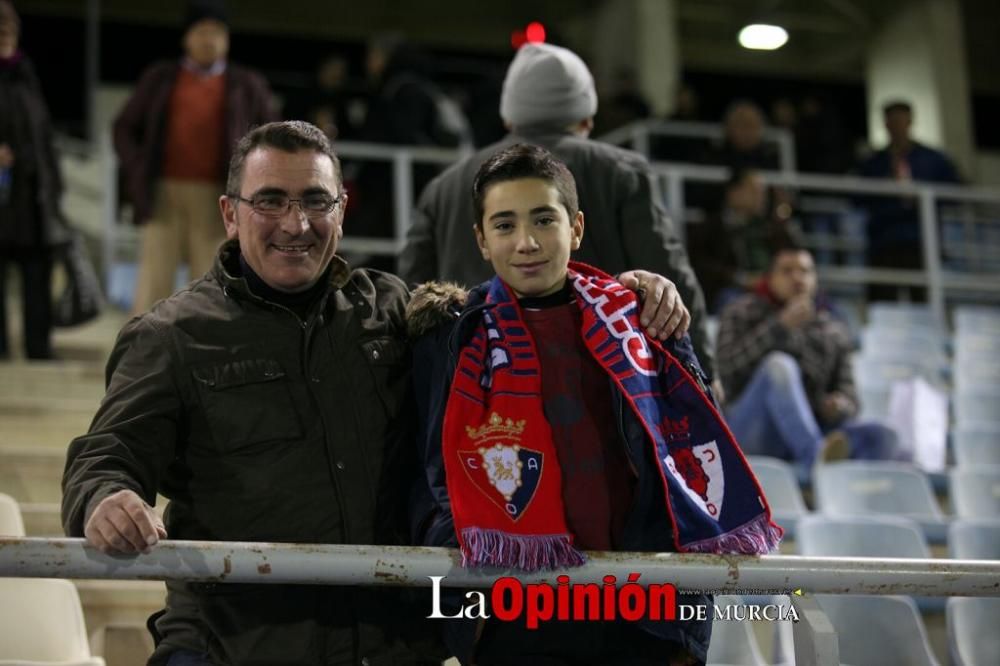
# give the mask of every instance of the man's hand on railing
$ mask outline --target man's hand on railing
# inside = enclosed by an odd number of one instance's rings
[[[619,282],[626,287],[640,293],[639,298],[642,303],[640,321],[649,335],[662,341],[673,334],[680,338],[688,329],[691,319],[690,314],[681,297],[674,283],[661,275],[642,270],[633,270],[621,273],[618,277]]]
[[[131,490],[121,490],[102,500],[93,511],[84,528],[84,535],[90,544],[107,554],[130,554],[138,552],[146,553],[163,538],[168,537],[162,520],[144,500]]]

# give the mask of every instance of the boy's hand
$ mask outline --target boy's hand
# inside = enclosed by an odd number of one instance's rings
[[[674,283],[660,275],[642,270],[622,272],[618,277],[620,283],[638,294],[643,307],[640,316],[640,323],[645,327],[650,337],[664,341],[672,334],[679,339],[686,333],[690,324],[690,314],[683,302]]]

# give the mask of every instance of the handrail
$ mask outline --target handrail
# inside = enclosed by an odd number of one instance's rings
[[[525,583],[553,582],[558,573],[568,573],[574,583],[600,583],[610,574],[623,584],[632,573],[638,573],[643,584],[671,582],[681,591],[710,591],[721,593],[786,594],[802,588],[809,593],[946,596],[1000,596],[1000,561],[811,557],[772,555],[759,557],[747,556],[663,553],[591,552],[586,565],[561,572],[518,574],[510,571],[462,569],[457,551],[443,548],[389,546],[251,543],[162,540],[149,554],[134,556],[108,556],[86,545],[83,539],[0,538],[0,576],[103,579],[180,580],[204,582],[294,584],[431,586],[431,577],[444,577],[439,584],[450,587],[487,587],[500,576],[514,576]]]

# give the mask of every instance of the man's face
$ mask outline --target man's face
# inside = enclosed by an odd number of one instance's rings
[[[805,296],[810,298],[815,294],[817,286],[817,278],[814,264],[811,254],[804,250],[787,250],[779,253],[768,276],[768,282],[771,293],[778,301],[783,303],[793,298]]]
[[[725,129],[726,135],[733,146],[739,151],[749,151],[754,149],[761,143],[763,131],[763,119],[760,114],[755,108],[748,105],[741,105],[734,109],[727,118]]]
[[[555,187],[546,180],[530,178],[499,182],[488,186],[483,201],[482,228],[476,227],[476,237],[484,259],[490,261],[496,273],[515,293],[516,297],[549,295],[560,290],[564,285],[571,250],[577,249],[583,234],[583,214],[579,211],[571,221]]]
[[[314,285],[329,265],[342,235],[343,212],[346,202],[342,199],[328,214],[309,218],[298,204],[293,203],[282,216],[260,214],[251,205],[233,198],[222,196],[220,202],[228,239],[239,239],[242,255],[253,270],[272,288],[291,293],[303,291]],[[294,199],[312,195],[326,195],[334,198],[344,196],[330,157],[317,151],[305,150],[292,153],[269,147],[259,147],[249,152],[244,163],[241,191],[236,194],[245,199],[252,199],[258,195],[285,195]]]
[[[752,216],[760,216],[764,215],[767,198],[767,191],[762,178],[757,174],[748,174],[739,182],[729,187],[726,193],[727,206],[731,209]]]
[[[895,109],[886,113],[884,117],[886,129],[892,142],[896,143],[908,140],[912,121],[912,116],[910,112],[904,109]]]
[[[227,27],[221,22],[214,19],[204,19],[192,25],[185,34],[183,42],[185,53],[200,66],[207,67],[227,56],[229,45],[229,33]]]

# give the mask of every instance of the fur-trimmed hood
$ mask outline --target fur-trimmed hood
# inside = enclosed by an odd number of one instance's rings
[[[456,319],[467,301],[469,292],[460,285],[450,282],[428,282],[418,286],[413,292],[406,309],[406,318],[408,334],[412,340],[421,336],[437,327]]]

